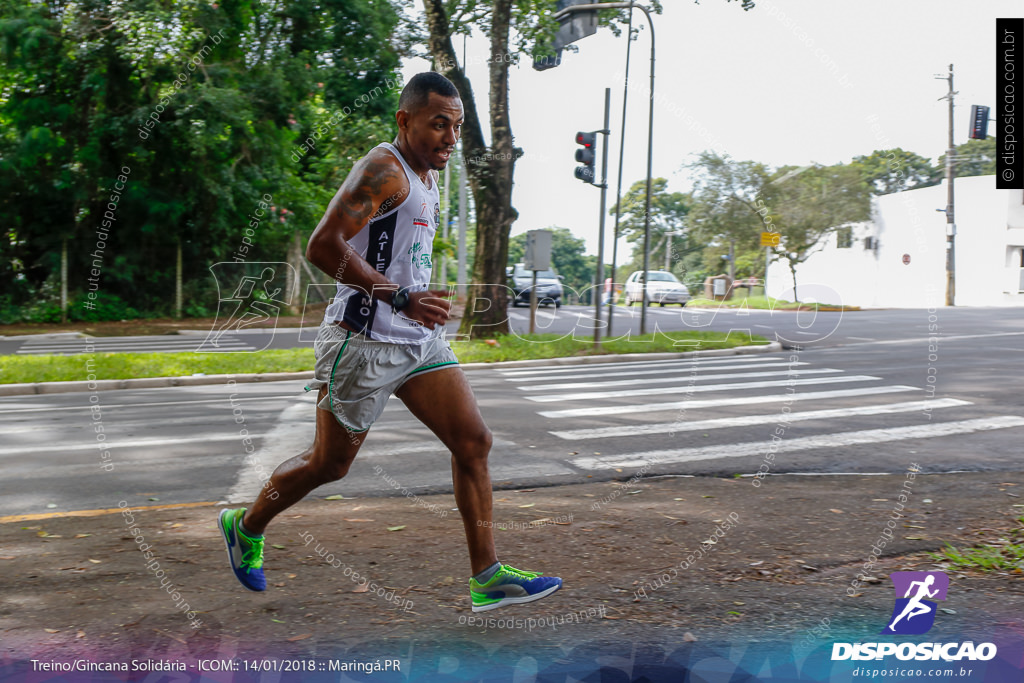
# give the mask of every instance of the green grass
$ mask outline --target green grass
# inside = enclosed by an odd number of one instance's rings
[[[242,374],[308,371],[313,368],[314,360],[312,349],[265,350],[257,353],[106,353],[63,356],[0,356],[0,384],[85,380],[188,376],[196,374]],[[462,363],[551,358],[571,356],[595,355],[592,340],[575,340],[570,336],[561,339],[554,334],[511,336],[498,337],[493,346],[482,340],[452,341],[452,346]],[[703,349],[717,349],[768,343],[766,338],[738,333],[686,331],[635,336],[603,343],[603,354],[679,352]]]
[[[933,559],[958,569],[971,569],[983,571],[1019,571],[1024,570],[1024,524],[1024,515],[1015,520],[1022,526],[1012,530],[1010,536],[1016,537],[1017,543],[1010,539],[1000,539],[1000,545],[985,544],[961,550],[949,544],[940,552],[930,554]]]
[[[750,309],[767,310],[820,310],[824,311],[837,310],[860,310],[856,307],[819,303],[799,303],[787,301],[765,296],[754,296],[750,297],[736,298],[728,301],[717,301],[700,298],[691,299],[686,305],[691,307],[712,308],[720,307],[729,308],[739,308],[745,306]]]

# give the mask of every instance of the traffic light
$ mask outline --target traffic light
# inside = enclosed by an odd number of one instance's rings
[[[575,177],[587,183],[593,184],[595,180],[595,153],[596,133],[577,132],[575,140],[577,144],[582,145],[582,149],[575,150],[575,160],[584,165],[575,168]]]
[[[990,108],[988,106],[972,105],[971,112],[971,122],[970,139],[977,139],[984,140],[987,136],[987,132]]]

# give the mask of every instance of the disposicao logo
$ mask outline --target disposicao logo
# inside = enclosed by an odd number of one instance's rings
[[[879,633],[886,634],[915,635],[924,634],[933,627],[937,606],[936,600],[946,600],[949,583],[948,575],[940,571],[905,571],[891,573],[896,595],[895,605],[888,625]]]
[[[933,627],[937,606],[936,600],[946,600],[949,583],[948,577],[942,571],[908,571],[891,573],[896,596],[894,608],[887,625],[880,633],[886,635],[919,635],[928,632]],[[994,643],[981,643],[977,645],[970,641],[941,643],[937,642],[911,643],[878,642],[856,643],[833,643],[831,660],[863,660],[882,659],[893,654],[900,660],[960,660],[985,661],[996,657],[997,649]]]

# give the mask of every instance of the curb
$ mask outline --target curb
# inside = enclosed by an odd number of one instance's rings
[[[255,374],[224,374],[172,377],[28,383],[0,385],[0,397],[11,396],[85,392],[224,384],[230,380],[240,383],[269,382],[312,379],[314,375],[313,371]],[[673,353],[669,352],[628,354],[507,361],[491,363],[482,362],[461,364],[463,370],[475,370],[493,368],[514,368],[548,366],[566,366],[613,362],[665,360],[779,352],[783,349],[779,341],[763,345]]]

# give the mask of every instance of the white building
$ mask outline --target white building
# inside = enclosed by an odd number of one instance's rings
[[[946,284],[945,264],[946,256],[946,182],[936,186],[879,196],[872,199],[872,220],[841,229],[828,235],[815,253],[796,268],[799,299],[866,307],[927,307],[944,305]],[[1024,190],[995,190],[995,176],[978,176],[955,179],[956,257],[956,306],[1024,306]],[[767,291],[770,296],[793,300],[793,281],[787,262],[773,259],[767,276]]]

